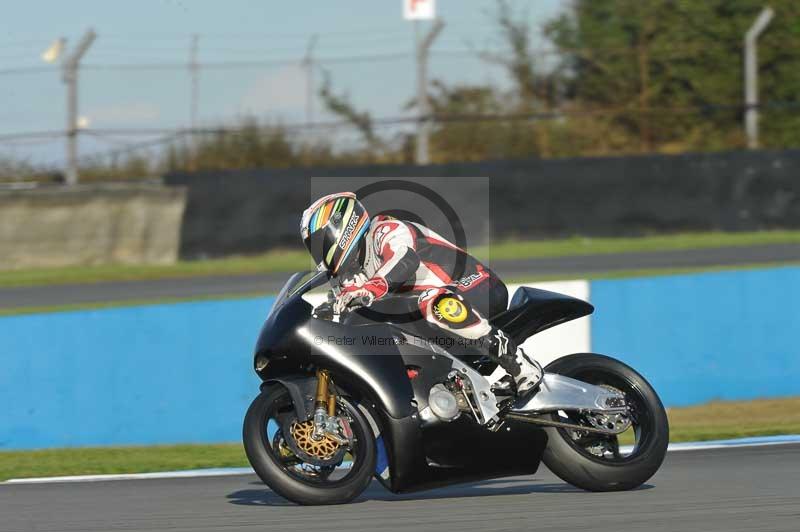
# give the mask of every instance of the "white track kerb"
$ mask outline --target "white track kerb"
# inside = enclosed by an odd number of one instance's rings
[[[244,468],[221,468],[130,474],[91,475],[10,479],[0,484],[28,484],[74,482],[87,482],[129,480],[172,479],[244,475],[254,473],[250,467]],[[673,452],[709,450],[731,448],[768,446],[800,443],[800,434],[796,435],[789,435],[758,437],[700,442],[673,443],[669,444],[668,451]],[[624,452],[631,450],[624,447],[620,450]]]

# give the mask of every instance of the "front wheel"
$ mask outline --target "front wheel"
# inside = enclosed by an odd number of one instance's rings
[[[273,491],[293,502],[306,505],[341,504],[354,499],[367,487],[375,471],[376,453],[373,433],[367,421],[355,405],[342,396],[337,397],[337,416],[345,418],[352,432],[351,444],[346,446],[329,439],[314,440],[310,437],[314,421],[297,419],[290,394],[282,385],[273,385],[254,399],[246,415],[243,430],[243,442],[248,460],[258,475]]]
[[[630,408],[631,427],[621,435],[607,435],[578,430],[552,427],[547,428],[548,444],[543,456],[544,464],[561,479],[579,488],[591,491],[618,491],[632,489],[641,485],[653,476],[662,463],[666,453],[669,437],[668,419],[662,404],[652,386],[632,368],[613,358],[591,353],[572,354],[556,360],[546,367],[544,371],[570,377],[591,384],[607,387],[623,393]],[[572,424],[582,424],[581,414],[563,411],[552,415],[554,420]]]

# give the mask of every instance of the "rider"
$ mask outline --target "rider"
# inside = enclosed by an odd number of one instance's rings
[[[492,271],[464,251],[421,224],[379,215],[372,219],[354,193],[344,192],[323,196],[304,211],[301,221],[301,235],[306,246],[320,270],[328,270],[339,282],[341,290],[334,307],[339,313],[355,300],[367,305],[397,293],[418,295],[419,310],[427,321],[438,328],[483,347],[482,351],[513,377],[519,392],[525,391],[536,385],[540,378],[540,370],[504,331],[493,326],[486,318],[506,309],[508,295],[506,287]],[[459,278],[451,278],[453,262],[465,265]]]

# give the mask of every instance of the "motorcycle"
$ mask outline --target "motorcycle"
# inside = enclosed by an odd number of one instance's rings
[[[306,505],[347,503],[363,492],[374,477],[391,492],[400,493],[492,478],[534,474],[542,462],[561,479],[574,486],[591,491],[631,490],[653,477],[665,457],[669,436],[667,415],[653,387],[632,368],[613,358],[593,353],[568,354],[544,367],[537,387],[518,397],[503,370],[484,356],[453,356],[450,344],[430,339],[424,320],[407,319],[402,313],[383,316],[381,323],[363,317],[365,307],[334,316],[331,300],[314,307],[302,296],[330,280],[327,272],[300,272],[291,276],[277,297],[257,339],[253,367],[262,381],[260,392],[250,406],[244,419],[243,442],[251,466],[267,486],[288,500]],[[515,292],[508,309],[490,320],[520,345],[527,338],[553,326],[591,314],[595,308],[584,300],[523,286]]]

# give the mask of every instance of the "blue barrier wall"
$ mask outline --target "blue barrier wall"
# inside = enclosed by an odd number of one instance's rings
[[[238,441],[245,409],[258,391],[258,380],[252,370],[252,347],[273,298],[185,303],[0,318],[0,449],[103,445]],[[591,299],[597,310],[592,319],[592,347],[596,351],[616,356],[641,371],[653,383],[667,406],[690,405],[710,400],[800,395],[800,267],[591,282]]]
[[[654,385],[666,406],[695,404],[715,399],[743,399],[795,395],[800,395],[800,268],[789,267],[763,270],[738,271],[620,280],[595,281],[591,283],[591,301],[597,308],[592,320],[592,350],[615,356],[635,367]]]
[[[252,370],[252,347],[274,297],[253,299],[185,303],[0,318],[0,449],[8,449],[100,445],[238,441],[246,408],[258,391],[259,380]]]

